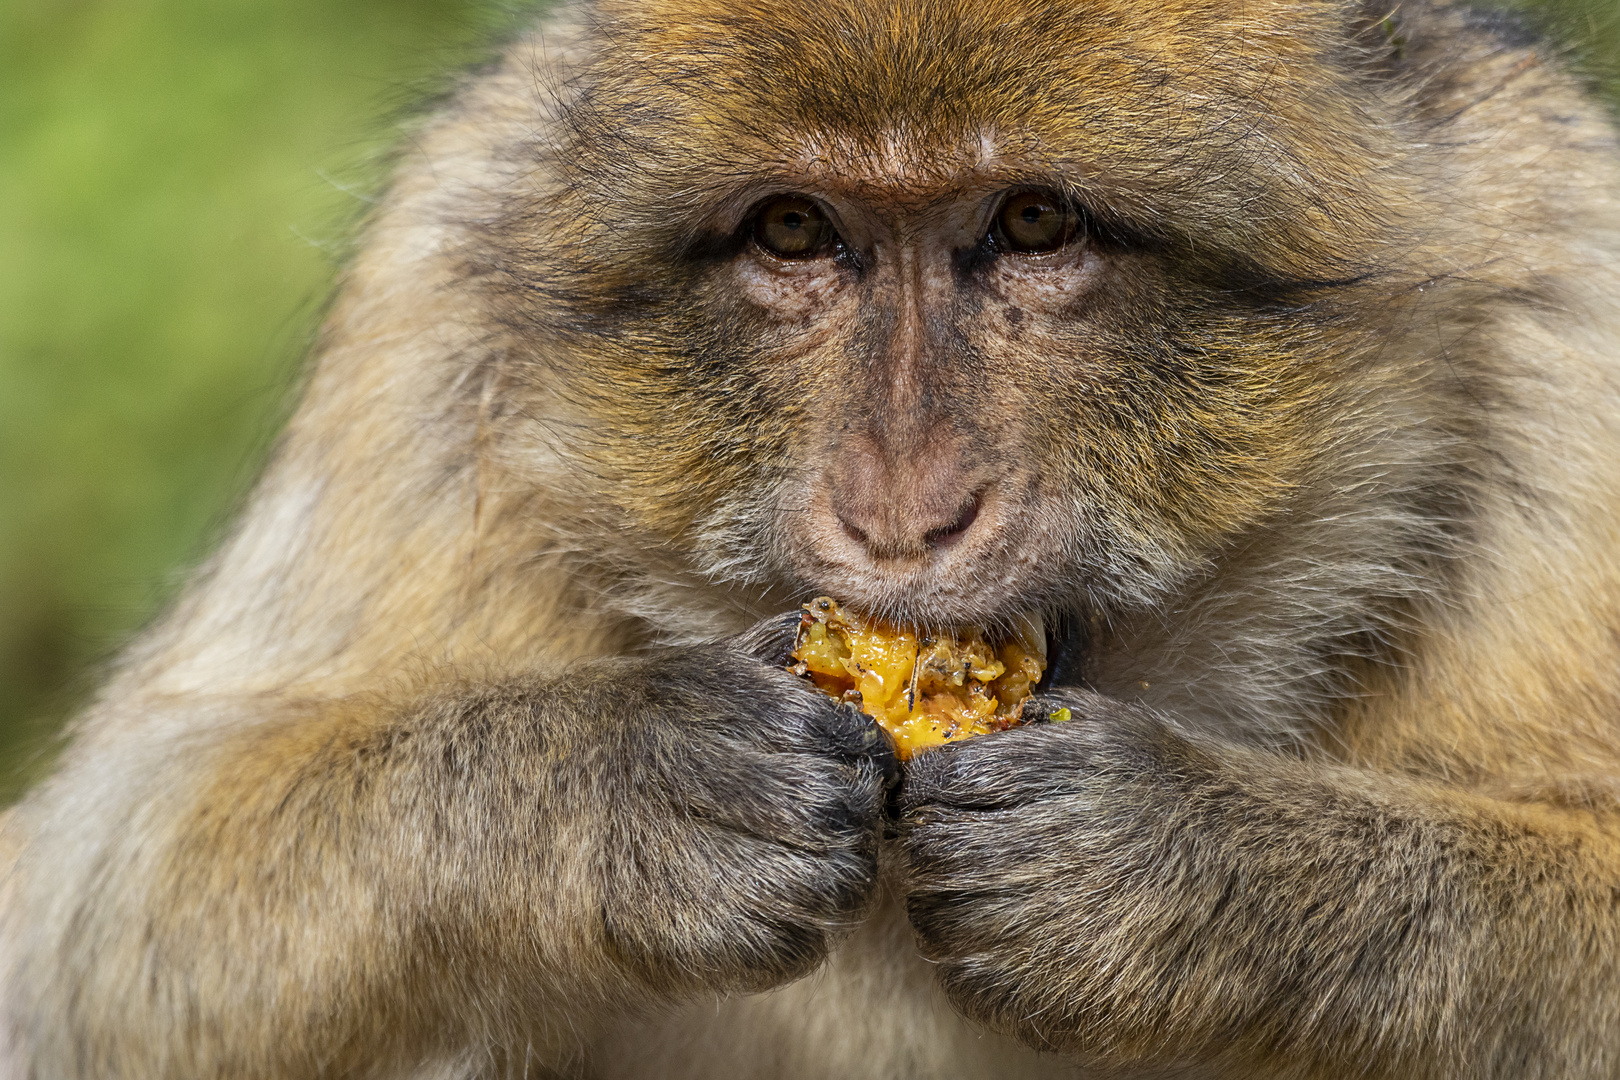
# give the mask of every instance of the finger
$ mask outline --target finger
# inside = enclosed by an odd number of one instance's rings
[[[708,763],[704,776],[687,787],[686,808],[699,818],[800,850],[827,853],[854,844],[864,835],[874,844],[883,793],[877,769],[870,764],[852,765],[808,757],[750,753]]]
[[[1037,686],[1038,691],[1046,691],[1058,687],[1082,684],[1084,660],[1087,654],[1090,635],[1085,621],[1077,615],[1071,615],[1058,622],[1048,641],[1048,654],[1051,660]]]
[[[922,752],[909,762],[901,785],[900,808],[903,814],[934,804],[977,810],[1003,809],[1074,790],[1086,775],[1083,764],[1062,762],[1051,727],[1029,727],[986,735]]]
[[[851,703],[836,703],[831,711],[820,714],[818,728],[828,752],[850,760],[863,759],[873,762],[887,781],[895,780],[900,772],[892,738],[877,722]]]
[[[743,632],[729,639],[724,643],[768,665],[783,667],[787,665],[796,640],[802,616],[800,608],[761,619]]]
[[[1119,703],[1093,690],[1078,686],[1063,686],[1053,689],[1043,689],[1026,699],[1021,709],[1020,718],[1023,724],[1056,723],[1094,719],[1108,714],[1119,708]]]

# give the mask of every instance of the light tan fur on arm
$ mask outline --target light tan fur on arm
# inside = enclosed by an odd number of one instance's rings
[[[11,878],[9,982],[37,1016],[76,1017],[75,1023],[25,1033],[39,1075],[373,1075],[431,1054],[438,1045],[488,1042],[476,1028],[523,1012],[555,1019],[542,1055],[557,1055],[580,1037],[567,1023],[599,1006],[611,989],[578,979],[562,935],[525,943],[510,932],[542,910],[553,927],[590,922],[558,899],[568,889],[510,822],[532,815],[515,772],[505,789],[456,788],[451,777],[423,777],[457,753],[456,702],[522,672],[559,671],[578,658],[622,653],[637,642],[624,617],[602,612],[531,523],[550,514],[544,490],[513,491],[482,445],[480,402],[500,373],[457,281],[470,191],[506,182],[489,171],[496,144],[543,121],[535,97],[497,93],[532,110],[491,107],[487,80],[420,134],[332,313],[304,399],[246,513],[196,585],[130,655],[79,728],[62,770],[14,818],[6,834],[21,839],[21,875]],[[462,980],[475,957],[514,975],[497,986],[470,989]],[[529,78],[540,44],[518,46],[508,80]],[[558,844],[571,824],[561,817],[534,825]]]

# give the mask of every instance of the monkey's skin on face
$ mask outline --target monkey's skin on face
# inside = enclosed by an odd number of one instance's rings
[[[88,711],[59,769],[0,826],[0,1070],[19,1078],[1180,1078],[1610,1080],[1620,1074],[1620,162],[1612,125],[1545,46],[1508,21],[1425,0],[1390,7],[1324,0],[608,0],[556,10],[422,122],[340,288],[297,412],[236,528],[169,613],[132,645]],[[871,722],[781,669],[799,604],[821,594],[901,626],[1058,629],[1040,704],[1073,717],[926,750],[902,767]]]

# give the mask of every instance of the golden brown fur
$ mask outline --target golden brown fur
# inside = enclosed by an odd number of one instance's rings
[[[422,128],[342,287],[298,411],[236,530],[171,612],[133,647],[81,724],[61,769],[6,819],[0,1058],[16,1077],[731,1076],[1614,1077],[1620,1069],[1620,176],[1614,129],[1547,50],[1509,24],[1442,4],[1081,0],[608,0],[567,9],[514,44]],[[910,622],[999,624],[1035,608],[1069,625],[1079,667],[1051,692],[1077,719],[998,734],[918,757],[900,778],[871,727],[771,669],[773,615],[820,591]],[[811,260],[776,260],[750,239],[751,209],[782,193],[810,193],[836,214],[841,247]],[[1004,192],[1049,188],[1085,211],[1079,243],[1032,256],[985,238]]]

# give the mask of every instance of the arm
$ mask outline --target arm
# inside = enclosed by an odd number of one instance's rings
[[[91,756],[83,768],[129,770],[124,814],[88,823],[90,851],[78,844],[86,824],[52,818],[52,795],[36,801],[11,916],[23,930],[9,1018],[33,1075],[146,1077],[368,1075],[495,1039],[557,1062],[594,1021],[626,1008],[708,992],[765,987],[804,974],[863,909],[872,883],[887,743],[869,722],[739,651],[738,643],[646,657],[581,662],[555,678],[518,678],[491,684],[443,679],[422,691],[277,706],[220,737],[153,748],[147,761]],[[71,767],[56,783],[64,790],[87,781]]]
[[[904,840],[911,877],[909,909],[922,947],[958,1006],[992,1026],[1091,1062],[1117,1067],[1209,1063],[1239,1075],[1502,1078],[1608,1076],[1620,1050],[1620,908],[1620,844],[1612,818],[1585,811],[1499,801],[1411,779],[1189,739],[1149,712],[1085,692],[1064,695],[1075,720],[996,735],[919,758],[905,782]]]

